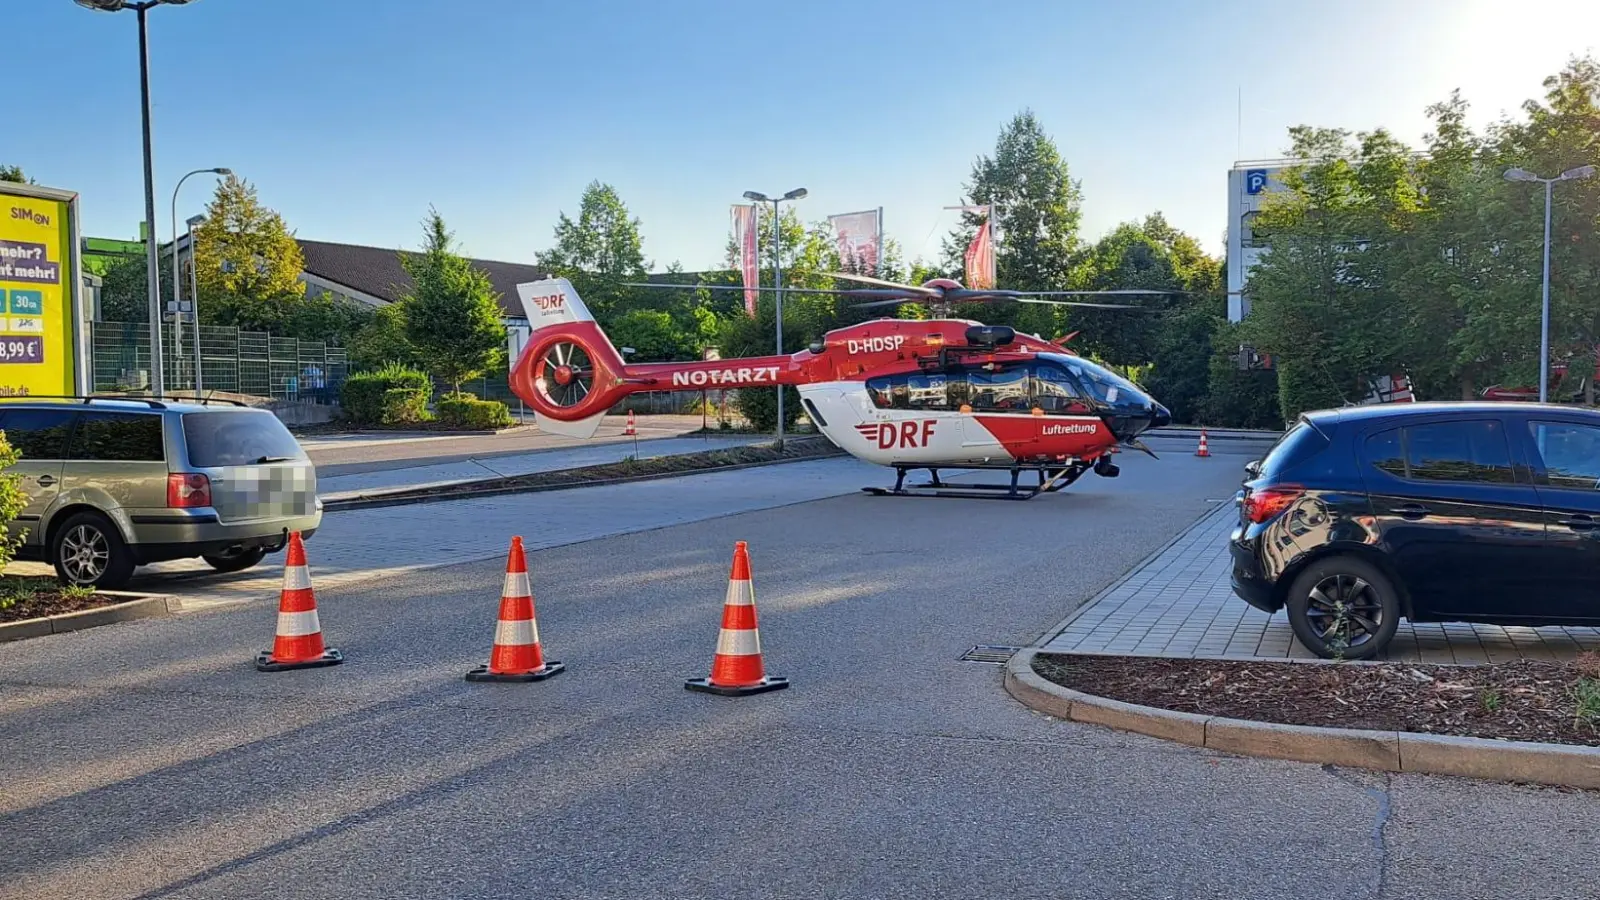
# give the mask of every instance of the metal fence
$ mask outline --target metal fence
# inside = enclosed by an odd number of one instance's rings
[[[229,326],[200,326],[199,333],[202,389],[321,404],[336,404],[349,368],[345,348],[327,346],[322,342],[282,337],[260,332],[248,332]],[[150,387],[150,335],[147,323],[91,322],[92,387],[96,392],[141,390]],[[192,390],[195,386],[194,325],[185,326],[181,339],[175,339],[171,324],[163,326],[164,383],[168,391]]]

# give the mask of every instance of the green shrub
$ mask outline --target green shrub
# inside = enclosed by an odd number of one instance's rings
[[[1312,358],[1300,359],[1278,359],[1278,399],[1283,421],[1292,421],[1305,411],[1342,407],[1347,399],[1340,392],[1339,383],[1324,365]]]
[[[468,392],[444,394],[437,406],[439,420],[449,426],[477,430],[487,430],[508,427],[514,423],[505,404],[499,401],[479,399]]]
[[[388,425],[412,424],[424,421],[430,418],[427,408],[428,393],[419,392],[412,388],[398,387],[383,391],[381,424]]]
[[[355,422],[365,424],[401,424],[425,420],[428,401],[432,393],[432,383],[425,372],[402,365],[388,365],[380,369],[352,374],[345,382],[341,391],[341,401],[347,416]],[[392,397],[389,392],[399,392]]]
[[[749,422],[752,428],[760,432],[775,432],[777,427],[777,390],[770,388],[746,388],[739,389],[736,404],[737,409]],[[784,412],[786,431],[791,430],[803,411],[798,392],[794,387],[785,385],[780,389],[784,391]]]
[[[25,530],[16,529],[13,525],[14,518],[26,508],[28,501],[20,486],[22,476],[12,473],[0,475],[0,533],[0,567],[1,571],[10,563],[25,534]],[[0,430],[0,473],[19,462],[20,454],[6,439],[4,432]]]
[[[1208,375],[1207,394],[1200,406],[1203,418],[1197,424],[1221,427],[1278,429],[1283,426],[1279,405],[1278,372],[1273,369],[1240,369],[1237,326],[1222,324],[1213,340]]]

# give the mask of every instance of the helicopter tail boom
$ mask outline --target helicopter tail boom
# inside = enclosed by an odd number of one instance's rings
[[[542,431],[580,438],[592,437],[607,411],[628,394],[646,391],[678,391],[804,383],[806,374],[793,356],[779,356],[686,362],[626,364],[567,279],[553,278],[516,286],[532,330],[529,340],[510,372],[510,386],[534,411],[537,424]]]

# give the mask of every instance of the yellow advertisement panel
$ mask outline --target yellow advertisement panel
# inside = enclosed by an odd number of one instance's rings
[[[81,283],[77,274],[75,194],[0,182],[0,396],[71,395],[78,393],[78,298]]]

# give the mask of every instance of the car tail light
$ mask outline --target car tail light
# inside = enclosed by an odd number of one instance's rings
[[[1242,505],[1245,517],[1250,521],[1258,524],[1263,523],[1280,514],[1304,493],[1303,487],[1295,486],[1276,486],[1252,489],[1245,494]]]
[[[201,474],[169,473],[167,483],[167,506],[174,508],[185,508],[208,507],[212,505],[211,491],[208,476]]]

